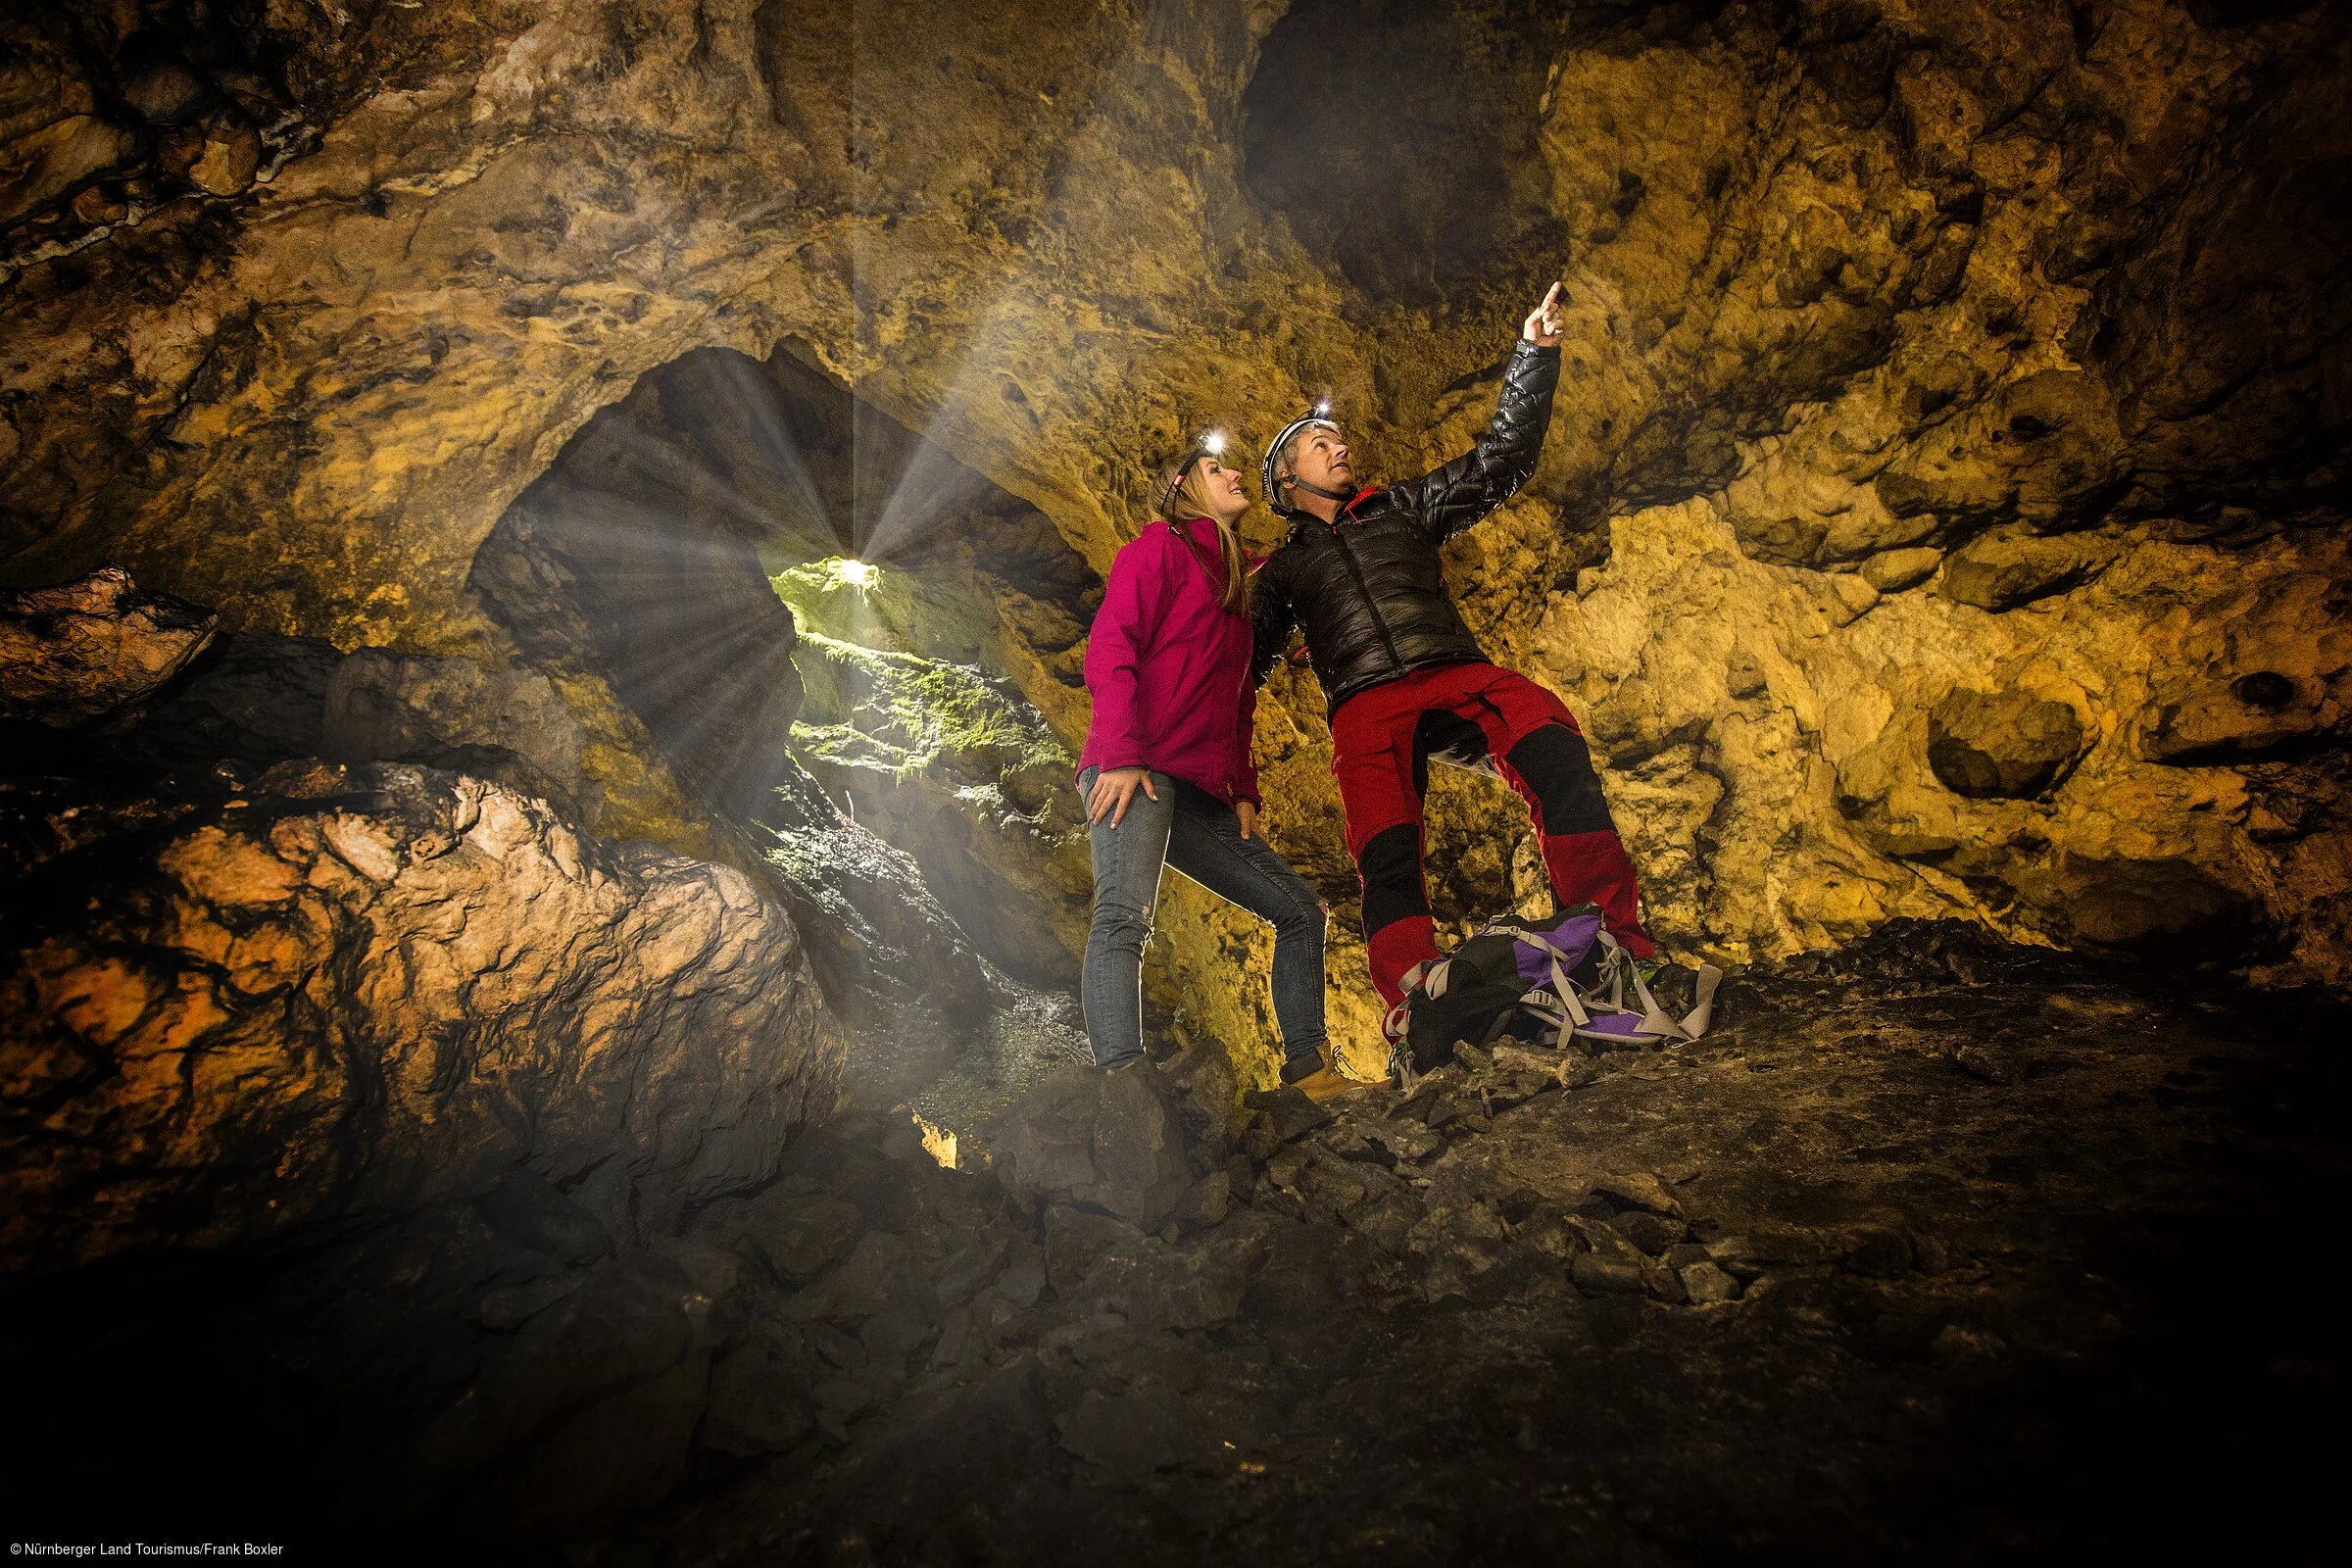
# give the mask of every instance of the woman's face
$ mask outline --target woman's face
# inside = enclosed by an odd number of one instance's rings
[[[1209,509],[1219,521],[1230,524],[1248,511],[1249,503],[1242,472],[1237,468],[1225,466],[1215,457],[1201,459],[1199,469],[1204,477]]]

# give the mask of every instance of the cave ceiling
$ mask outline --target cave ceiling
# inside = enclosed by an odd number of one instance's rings
[[[1487,416],[1507,333],[1546,278],[1566,283],[1569,363],[1542,468],[1518,502],[1450,550],[1453,582],[1490,652],[1559,687],[1594,737],[1660,928],[1675,944],[1743,958],[1844,939],[1895,915],[1962,914],[2037,941],[2180,950],[2284,979],[2343,976],[2352,883],[2341,827],[2345,629],[2347,28],[2339,6],[1934,2],[1528,6],[1506,0],[951,6],[926,0],[407,5],[358,0],[329,19],[290,7],[33,5],[0,23],[13,165],[0,208],[0,555],[11,582],[56,581],[112,561],[248,628],[503,663],[532,656],[474,583],[484,541],[587,421],[662,368],[704,350],[792,359],[1044,515],[1096,573],[1142,517],[1151,466],[1210,418],[1255,433],[1309,393],[1330,393],[1379,471],[1398,476],[1457,450]],[[1316,691],[1284,675],[1260,717],[1279,843],[1346,897]],[[1525,826],[1501,798],[1446,786],[1432,813],[1453,914],[1526,888]],[[564,688],[612,758],[634,743],[592,680]],[[608,830],[662,834],[663,808],[614,784]],[[1036,667],[1023,685],[1065,732],[1078,716]]]

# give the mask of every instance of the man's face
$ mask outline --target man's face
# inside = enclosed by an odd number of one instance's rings
[[[1292,472],[1300,480],[1326,491],[1345,492],[1352,487],[1353,476],[1348,448],[1340,432],[1319,426],[1308,428],[1299,439],[1291,463]]]

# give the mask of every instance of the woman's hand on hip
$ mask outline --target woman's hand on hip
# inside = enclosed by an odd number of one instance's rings
[[[1236,811],[1240,825],[1240,837],[1246,841],[1255,835],[1258,816],[1258,808],[1252,803],[1245,800],[1237,803]]]
[[[1118,826],[1138,787],[1155,804],[1158,797],[1146,768],[1138,766],[1099,772],[1088,798],[1090,823],[1100,823],[1107,811],[1112,828]]]

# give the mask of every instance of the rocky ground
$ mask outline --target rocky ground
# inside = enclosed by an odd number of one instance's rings
[[[1735,983],[1724,1028],[1693,1047],[1591,1059],[1509,1046],[1444,1071],[1410,1099],[1371,1091],[1323,1109],[1267,1096],[1217,1126],[1217,1072],[1182,1055],[1121,1080],[1074,1072],[1031,1095],[998,1126],[995,1171],[939,1169],[901,1117],[859,1112],[803,1141],[777,1188],[705,1216],[713,1386],[693,1473],[666,1506],[583,1523],[567,1560],[639,1563],[1278,1559],[1312,1561],[1944,1561],[2196,1544],[2254,1552],[2317,1519],[2325,1455],[2302,1441],[2341,1396],[2323,1229],[2343,1199],[2338,1011],[2089,967],[1948,927],[1913,927]]]
[[[1586,1060],[1503,1046],[1490,1064],[1451,1067],[1411,1098],[1366,1092],[1322,1111],[1259,1096],[1227,1142],[1196,1127],[1191,1169],[1233,1184],[1224,1218],[1197,1197],[1156,1236],[1099,1207],[1153,1223],[1149,1164],[1084,1199],[1040,1197],[1016,1155],[1011,1187],[864,1152],[906,1137],[881,1117],[838,1127],[804,1152],[810,1203],[852,1202],[868,1229],[843,1269],[796,1289],[748,1267],[726,1308],[810,1390],[769,1457],[703,1468],[699,1499],[646,1519],[594,1560],[672,1563],[1087,1560],[1523,1561],[1968,1561],[2063,1546],[2102,1550],[2204,1539],[2247,1551],[2317,1513],[2319,1456],[2294,1440],[2341,1395],[2327,1291],[2293,1262],[2343,1194],[2331,1016],[2285,1002],[2189,991],[1921,926],[1737,985],[1725,1028],[1692,1048]],[[886,1301],[873,1263],[906,1254],[953,1259]],[[1084,1166],[1083,1144],[1065,1140],[1060,1175]]]

